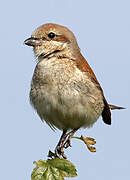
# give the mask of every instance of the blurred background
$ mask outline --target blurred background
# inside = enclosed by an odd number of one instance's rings
[[[81,142],[77,140],[72,140],[72,147],[65,152],[69,159],[75,164],[78,171],[78,177],[72,179],[77,180],[89,179],[94,180],[115,180],[130,179],[130,128],[130,119],[129,115],[130,99],[130,13],[130,0],[94,0],[90,1],[86,0],[79,1],[71,0],[64,0],[66,1],[56,0],[18,1],[14,0],[10,1],[5,0],[0,2],[0,12],[1,24],[0,32],[1,36],[0,41],[0,50],[1,54],[0,61],[0,117],[1,121],[0,130],[0,161],[1,179],[25,180],[30,178],[31,173],[34,167],[33,160],[46,159],[49,149],[54,150],[61,134],[59,130],[54,132],[44,123],[42,123],[40,119],[29,103],[29,94],[31,78],[36,64],[32,50],[23,44],[24,40],[29,37],[34,30],[40,25],[50,22],[60,24],[66,26],[74,32],[82,52],[94,71],[104,91],[106,98],[109,103],[126,107],[126,110],[112,112],[112,126],[107,126],[100,118],[93,128],[78,131],[77,136],[81,135],[93,137],[97,140],[96,148],[98,152],[94,153],[89,152],[85,145]]]

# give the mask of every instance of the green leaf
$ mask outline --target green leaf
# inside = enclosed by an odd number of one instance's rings
[[[69,161],[65,159],[53,158],[55,159],[45,160],[47,161],[39,160],[38,162],[34,162],[35,165],[36,163],[36,166],[33,171],[31,175],[31,179],[34,180],[64,180],[64,177],[73,177],[77,176],[76,170],[74,165]]]
[[[75,177],[77,175],[75,167],[71,162],[65,159],[53,158],[55,159],[47,160],[48,161],[48,165],[49,164],[53,167],[54,167],[59,170],[63,177]]]

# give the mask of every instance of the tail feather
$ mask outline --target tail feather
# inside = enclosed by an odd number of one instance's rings
[[[112,105],[109,104],[109,108],[112,110],[114,110],[119,109],[117,110],[126,109],[123,107]]]

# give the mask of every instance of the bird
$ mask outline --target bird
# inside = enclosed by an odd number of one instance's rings
[[[62,135],[55,149],[55,153],[56,157],[62,158],[66,158],[64,152],[64,148],[68,148],[70,145],[70,141],[72,137],[77,130],[81,128],[88,128],[92,127],[95,122],[102,116],[103,122],[107,124],[107,125],[111,125],[111,110],[118,109],[125,109],[122,107],[108,104],[104,94],[103,90],[90,66],[87,61],[82,55],[75,36],[71,30],[64,26],[57,24],[52,23],[48,23],[40,26],[32,33],[31,37],[25,40],[23,44],[33,47],[34,54],[37,60],[37,64],[35,68],[31,83],[30,98],[31,105],[32,105],[40,117],[42,121],[45,121],[53,130],[58,129],[62,131]]]

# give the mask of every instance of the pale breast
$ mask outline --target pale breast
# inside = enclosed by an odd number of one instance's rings
[[[50,126],[59,128],[60,129],[73,129],[83,127],[89,127],[93,125],[97,120],[101,114],[103,110],[104,106],[102,95],[100,91],[96,86],[89,78],[86,74],[82,72],[71,63],[74,63],[66,59],[62,59],[57,62],[54,58],[51,61],[47,60],[48,61],[43,61],[38,64],[35,70],[32,82],[30,94],[30,100],[32,104],[41,118],[41,119],[46,121]]]

